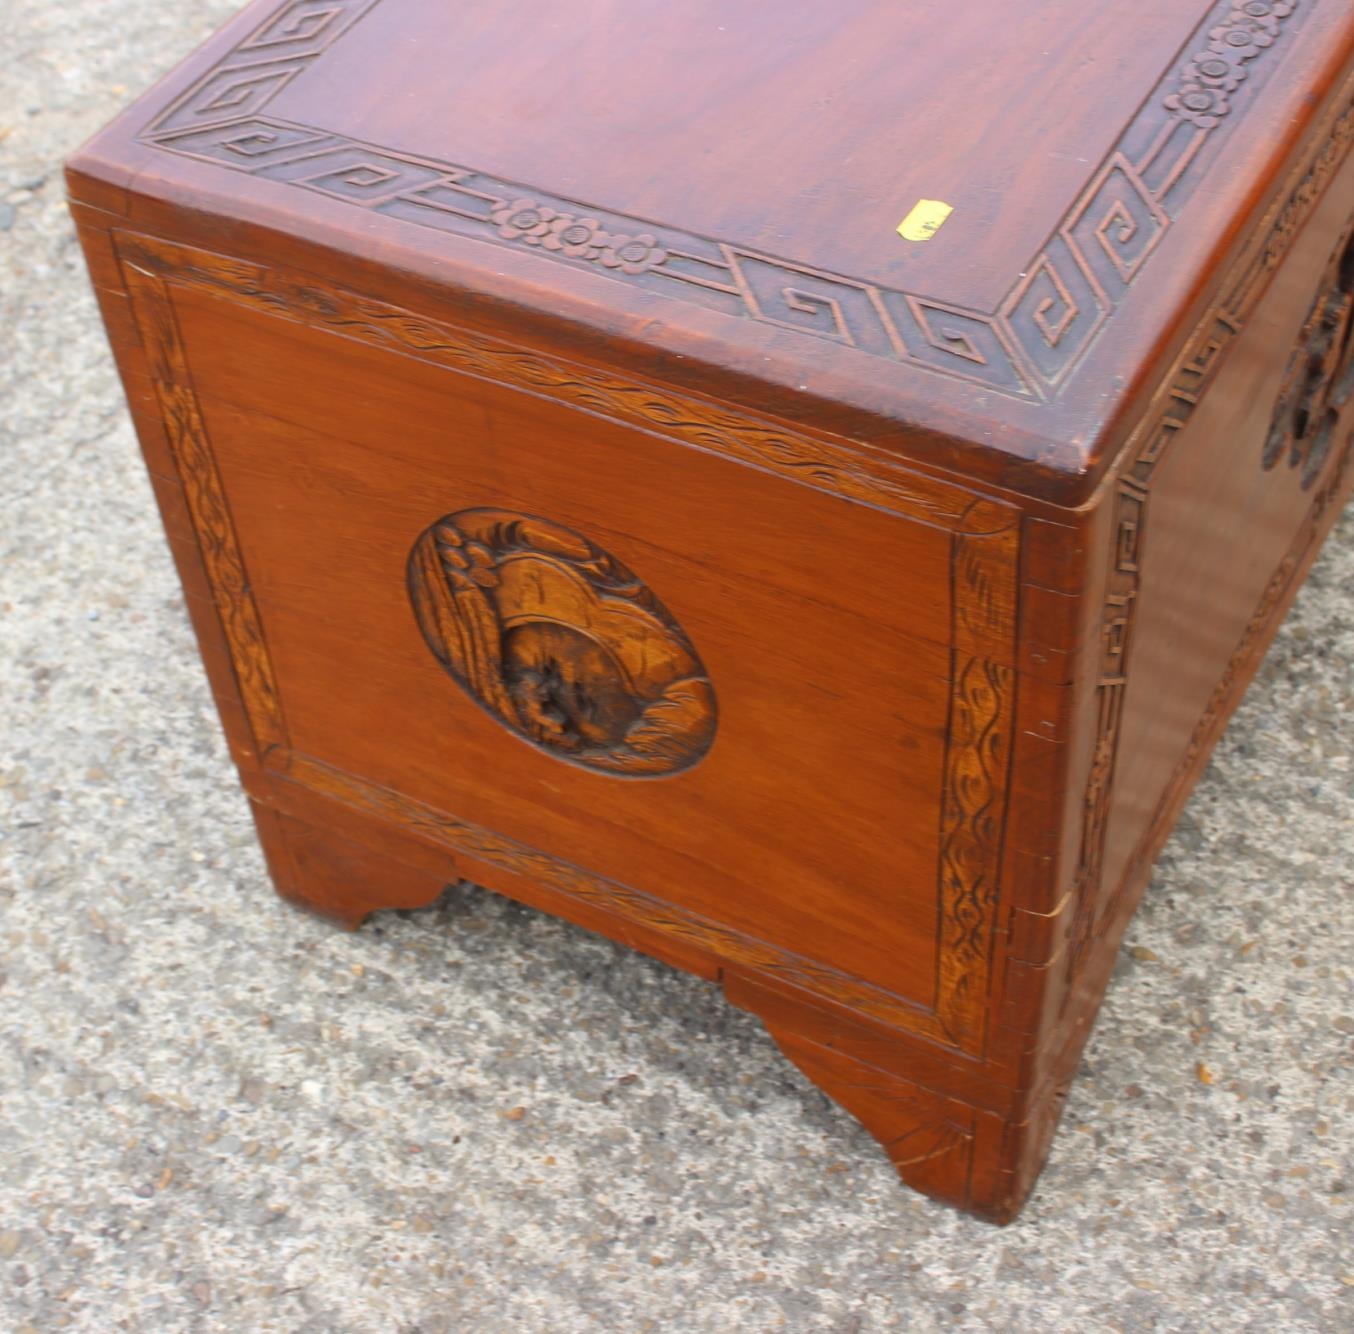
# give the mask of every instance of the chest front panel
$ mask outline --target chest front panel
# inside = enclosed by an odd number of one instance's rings
[[[585,873],[620,896],[740,948],[781,952],[828,977],[840,970],[898,1019],[958,1042],[974,1038],[992,926],[1014,703],[1016,515],[987,500],[897,469],[873,475],[829,447],[658,389],[619,383],[380,305],[180,249],[135,239],[127,245],[140,321],[165,345],[165,396],[191,399],[191,426],[214,494],[200,516],[227,522],[269,676],[270,765],[370,804],[403,802],[411,820],[444,818],[462,840],[487,838]]]

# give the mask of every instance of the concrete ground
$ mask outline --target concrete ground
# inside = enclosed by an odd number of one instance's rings
[[[466,886],[427,912],[383,918],[350,937],[275,902],[227,760],[63,204],[59,158],[232,11],[230,0],[0,0],[0,700],[0,1331],[177,1331],[870,1331],[1330,1330],[1354,1328],[1350,1192],[1354,817],[1354,514],[1331,542],[1165,855],[1123,958],[1042,1183],[1019,1224],[999,1232],[901,1190],[870,1139],[781,1059],[754,1021],[727,1008],[709,986]]]

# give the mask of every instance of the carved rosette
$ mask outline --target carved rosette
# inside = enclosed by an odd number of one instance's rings
[[[652,233],[624,234],[605,231],[598,218],[560,211],[528,198],[496,201],[490,217],[499,236],[508,241],[518,241],[577,259],[599,262],[602,266],[636,276],[665,263],[669,255]]]
[[[612,775],[654,777],[676,773],[700,761],[713,743],[717,716],[714,690],[694,648],[671,614],[633,573],[590,541],[556,523],[508,511],[474,508],[442,517],[417,539],[408,562],[408,589],[423,636],[441,665],[474,701],[514,733],[552,755]]]
[[[1331,453],[1343,410],[1354,396],[1354,233],[1347,232],[1337,247],[1287,367],[1271,429],[1265,445],[1261,464],[1268,471],[1285,459],[1291,468],[1300,469],[1302,487],[1307,490],[1315,483]]]
[[[1231,109],[1231,99],[1248,76],[1247,66],[1280,37],[1282,21],[1293,15],[1298,0],[1237,0],[1225,20],[1209,30],[1207,46],[1194,54],[1181,73],[1179,87],[1164,100],[1168,108],[1201,129],[1211,130]]]

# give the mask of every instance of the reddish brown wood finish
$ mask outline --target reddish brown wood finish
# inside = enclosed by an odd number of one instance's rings
[[[1047,5],[1018,22],[986,0],[898,5],[581,5],[564,28],[530,0],[443,12],[406,0],[261,0],[71,163],[73,207],[225,726],[279,891],[352,925],[377,908],[419,906],[462,875],[721,982],[732,1001],[760,1015],[786,1055],[873,1131],[910,1184],[998,1221],[1014,1216],[1036,1177],[1123,930],[1160,844],[1350,487],[1354,16],[1340,0]]]

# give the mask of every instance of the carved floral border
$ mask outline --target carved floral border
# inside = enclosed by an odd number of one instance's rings
[[[421,157],[266,115],[269,103],[378,4],[380,0],[288,0],[146,127],[142,139],[165,150],[300,188],[410,224],[514,248],[640,286],[650,291],[1030,400],[1054,399],[1138,278],[1202,177],[1200,151],[1226,125],[1306,0],[1220,0],[1211,6],[1176,64],[1164,75],[1052,234],[992,313],[886,287],[571,200],[465,166]]]

